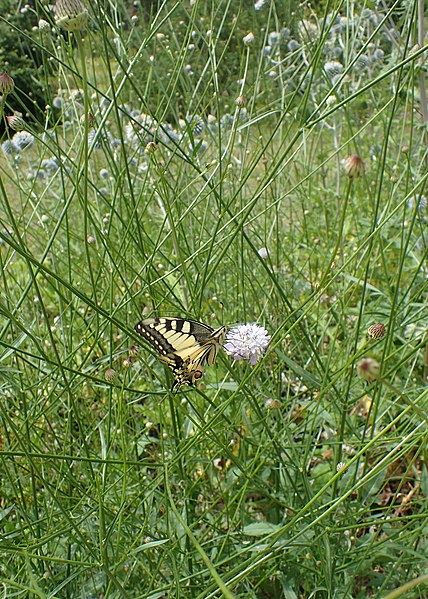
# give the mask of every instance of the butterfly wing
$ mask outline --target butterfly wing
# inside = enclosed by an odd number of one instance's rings
[[[195,321],[178,318],[166,317],[156,317],[141,321],[135,326],[135,330],[149,342],[160,354],[160,360],[167,364],[173,371],[175,378],[174,386],[184,384],[193,385],[195,381],[201,378],[204,364],[212,365],[217,355],[219,346],[225,341],[226,327],[215,330],[209,326]]]

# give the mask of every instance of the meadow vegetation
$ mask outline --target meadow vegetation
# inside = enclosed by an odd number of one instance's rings
[[[87,2],[88,14],[70,28],[42,1],[27,5],[5,1],[0,25],[16,48],[32,48],[24,67],[1,52],[0,69],[16,80],[14,90],[2,88],[3,134],[0,161],[0,570],[1,596],[53,598],[302,598],[423,597],[427,594],[428,510],[427,434],[428,380],[428,261],[426,54],[423,2],[308,2],[213,0],[114,2]],[[150,315],[188,317],[213,326],[258,323],[272,336],[268,348],[255,365],[230,359],[222,349],[198,386],[171,393],[172,374],[134,331],[135,323]],[[70,14],[83,7],[78,0],[60,0]]]

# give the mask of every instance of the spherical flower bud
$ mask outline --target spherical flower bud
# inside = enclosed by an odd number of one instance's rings
[[[17,112],[12,115],[8,116],[6,116],[7,123],[10,128],[11,129],[15,131],[23,131],[25,128],[25,122],[23,118],[22,119],[22,114],[18,112]]]
[[[238,108],[245,107],[246,103],[246,99],[244,95],[241,95],[237,97],[235,101],[235,104]]]
[[[364,172],[364,163],[360,156],[356,155],[352,155],[344,160],[344,164],[345,170],[349,178],[356,178],[361,176]]]
[[[59,27],[71,32],[81,30],[86,26],[88,19],[88,12],[81,0],[57,0],[54,10],[55,21]]]
[[[10,93],[14,90],[14,81],[12,77],[10,77],[8,73],[4,72],[0,74],[0,94],[6,95]]]
[[[378,378],[380,370],[380,365],[375,359],[371,358],[362,358],[357,365],[357,373],[359,377],[369,383],[374,382]]]
[[[258,252],[259,256],[264,260],[266,260],[268,256],[268,252],[266,248],[264,247],[263,247],[258,250]]]
[[[94,245],[96,242],[96,240],[94,236],[92,235],[88,235],[87,238],[87,243],[90,245]]]
[[[105,371],[105,377],[106,381],[111,382],[116,378],[116,371],[112,368],[107,368]]]
[[[224,346],[226,353],[236,361],[241,360],[249,360],[253,367],[261,357],[270,341],[271,337],[266,330],[261,326],[253,323],[251,324],[244,324],[237,327],[233,328],[228,332]]]
[[[367,335],[369,339],[377,340],[382,339],[385,335],[385,325],[382,323],[376,323],[372,325],[367,329]]]
[[[255,40],[255,37],[253,33],[251,32],[250,32],[245,36],[243,37],[243,41],[246,46],[248,46],[252,44]]]

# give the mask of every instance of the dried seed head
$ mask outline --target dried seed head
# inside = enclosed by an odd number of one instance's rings
[[[246,103],[246,99],[244,95],[241,95],[237,97],[235,101],[235,104],[238,108],[245,107]]]
[[[385,335],[385,325],[382,323],[376,323],[372,325],[367,329],[367,335],[369,339],[377,340],[382,339]]]
[[[10,93],[14,90],[14,86],[15,86],[13,78],[9,76],[9,74],[5,72],[4,72],[0,74],[0,94],[5,95],[9,94]]]
[[[356,178],[361,176],[364,172],[364,163],[360,156],[356,155],[352,155],[345,159],[344,164],[345,170],[349,178]]]
[[[112,368],[107,368],[105,371],[105,377],[106,381],[110,382],[114,380],[116,377],[116,371]]]

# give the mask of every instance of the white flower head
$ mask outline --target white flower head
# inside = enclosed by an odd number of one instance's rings
[[[243,324],[233,328],[228,332],[224,346],[225,351],[228,355],[232,356],[235,361],[242,360],[249,360],[254,367],[264,352],[270,341],[271,337],[263,326],[252,323],[250,324]]]
[[[28,132],[24,131],[20,131],[14,134],[12,139],[12,143],[14,147],[16,152],[20,152],[25,150],[25,149],[29,148],[34,144],[35,140],[34,136]]]
[[[243,37],[243,41],[246,46],[248,46],[254,43],[255,39],[253,32],[249,32],[246,36]]]

